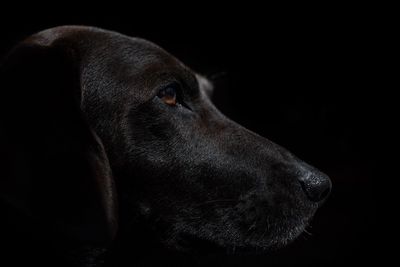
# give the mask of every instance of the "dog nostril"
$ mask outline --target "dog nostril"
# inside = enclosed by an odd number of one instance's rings
[[[299,179],[301,186],[309,199],[314,202],[319,202],[327,198],[331,190],[331,183],[330,178],[323,174],[310,173],[309,175],[300,179]]]

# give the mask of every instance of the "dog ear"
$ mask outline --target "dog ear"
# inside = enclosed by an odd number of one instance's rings
[[[0,177],[0,203],[7,205],[13,214],[20,214],[16,223],[12,222],[13,216],[2,217],[9,221],[9,227],[18,227],[21,232],[25,232],[37,239],[86,245],[100,245],[107,244],[115,237],[117,229],[117,204],[112,171],[102,142],[90,126],[81,108],[80,60],[79,39],[72,40],[69,36],[75,29],[62,28],[33,36],[16,47],[5,60],[1,70],[0,111],[1,134],[3,141],[2,153],[3,173]]]

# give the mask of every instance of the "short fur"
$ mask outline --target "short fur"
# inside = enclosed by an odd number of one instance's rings
[[[79,26],[63,26],[37,33],[24,41],[11,52],[2,67],[1,111],[4,159],[4,171],[1,180],[0,199],[8,219],[2,228],[19,234],[10,234],[8,241],[28,238],[33,243],[53,244],[73,253],[78,248],[94,247],[89,254],[99,255],[92,251],[116,250],[118,241],[122,244],[147,242],[160,244],[169,249],[184,251],[209,250],[270,250],[286,245],[302,233],[332,185],[328,177],[300,160],[285,149],[231,121],[217,110],[208,97],[213,87],[208,80],[190,69],[159,47],[147,41],[96,28]],[[157,95],[157,91],[171,83],[180,83],[185,105],[167,106]],[[110,255],[105,261],[113,261]]]

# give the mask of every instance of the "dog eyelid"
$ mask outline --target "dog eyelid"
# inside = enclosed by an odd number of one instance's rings
[[[175,84],[172,84],[168,85],[159,90],[158,94],[157,95],[164,103],[171,106],[175,106],[177,103],[177,93],[178,95],[177,89],[177,85]]]

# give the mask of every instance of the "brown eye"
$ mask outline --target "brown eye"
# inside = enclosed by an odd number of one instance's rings
[[[176,85],[169,85],[160,90],[157,96],[161,99],[163,100],[163,102],[171,106],[175,106],[177,103],[177,90]]]

